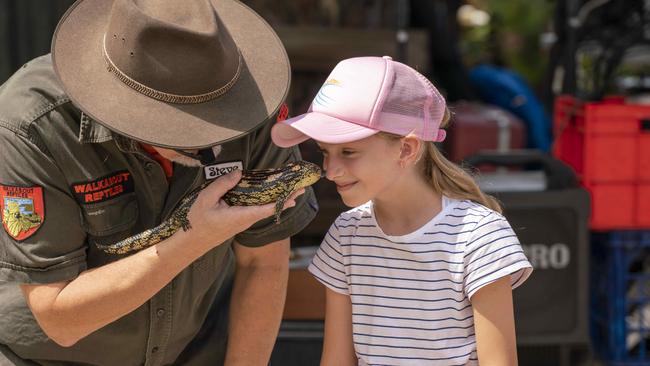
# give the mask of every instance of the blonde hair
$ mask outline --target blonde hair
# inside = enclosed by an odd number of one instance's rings
[[[455,199],[465,199],[473,201],[500,213],[502,212],[502,208],[496,198],[481,191],[478,185],[472,176],[464,169],[460,166],[448,160],[430,140],[424,143],[424,148],[421,152],[422,156],[420,159],[424,176],[436,192]],[[451,115],[447,108],[440,126],[442,128],[448,125]],[[386,136],[392,139],[402,138],[402,136],[382,132],[381,135]]]

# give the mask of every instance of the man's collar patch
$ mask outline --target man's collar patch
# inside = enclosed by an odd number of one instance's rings
[[[45,213],[42,187],[37,186],[29,187],[21,187],[4,185],[0,184],[0,203],[3,227],[6,232],[14,239],[21,241],[30,237],[38,230],[44,221],[45,217]]]
[[[276,122],[281,122],[287,119],[289,112],[288,105],[285,103],[283,103],[280,108],[276,118]]]

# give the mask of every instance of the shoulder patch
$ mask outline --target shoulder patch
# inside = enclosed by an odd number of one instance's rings
[[[4,230],[12,237],[17,240],[23,240],[33,235],[40,227],[44,221],[45,217],[43,194],[43,190],[41,186],[25,187],[10,186],[0,184],[0,201],[2,220]]]
[[[114,172],[108,175],[89,181],[73,183],[71,187],[73,193],[77,201],[81,204],[86,204],[97,203],[109,200],[134,191],[134,184],[130,171],[124,170],[122,171]]]

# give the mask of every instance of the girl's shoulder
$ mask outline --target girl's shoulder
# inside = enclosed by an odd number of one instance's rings
[[[452,218],[459,224],[467,224],[466,227],[470,228],[473,226],[477,226],[487,221],[507,221],[502,214],[478,203],[470,200],[458,200],[450,199],[453,204],[453,208],[449,211],[448,215]]]
[[[371,201],[364,204],[353,208],[340,214],[335,221],[336,225],[346,224],[350,224],[367,220],[370,220],[372,216],[372,210]]]

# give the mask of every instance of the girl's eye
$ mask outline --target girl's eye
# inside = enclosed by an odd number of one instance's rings
[[[344,150],[340,153],[344,156],[351,156],[355,154],[356,153],[355,151],[346,149],[347,150]]]

